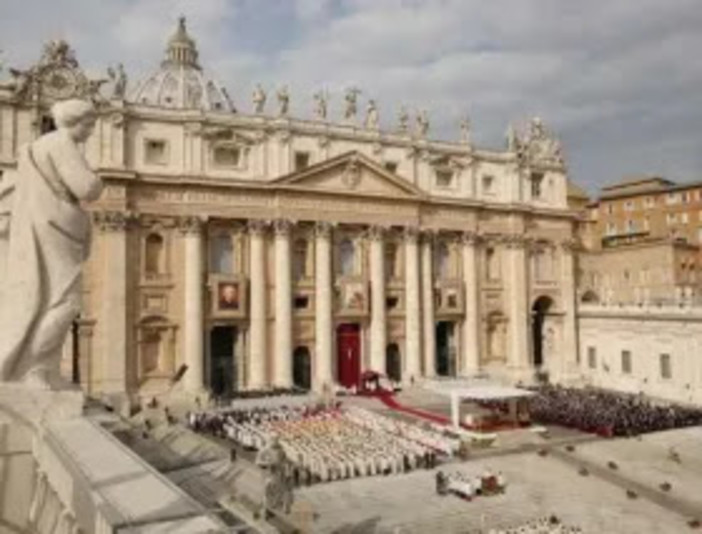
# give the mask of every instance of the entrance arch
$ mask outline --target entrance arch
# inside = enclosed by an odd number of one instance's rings
[[[210,332],[210,388],[213,394],[217,396],[225,396],[233,392],[236,384],[237,373],[235,353],[236,341],[238,332],[236,327],[228,325],[226,326],[215,326]]]
[[[400,382],[402,373],[401,368],[401,357],[399,347],[397,343],[390,343],[386,349],[386,373],[389,379]]]
[[[301,389],[308,390],[311,388],[311,361],[309,349],[305,346],[300,346],[295,349],[293,355],[293,382],[294,386]]]
[[[339,324],[336,331],[337,339],[337,369],[338,383],[347,388],[354,386],[358,387],[360,378],[360,325],[356,323]]]
[[[534,303],[532,307],[532,343],[533,349],[532,360],[534,367],[539,368],[543,366],[545,362],[545,345],[546,347],[545,330],[546,316],[552,309],[554,305],[553,299],[547,296],[540,296]]]

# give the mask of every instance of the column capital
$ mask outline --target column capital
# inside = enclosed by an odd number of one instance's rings
[[[335,224],[328,221],[316,221],[314,227],[315,235],[318,237],[329,238],[331,235],[334,225]]]
[[[273,223],[274,233],[275,231],[276,236],[289,236],[292,229],[296,222],[286,219],[276,219]]]
[[[563,240],[559,243],[561,248],[564,252],[571,253],[578,251],[580,247],[580,244],[578,240],[574,238],[570,238]]]
[[[382,241],[389,228],[379,225],[371,225],[366,229],[365,235],[369,240],[374,241]]]
[[[412,242],[416,243],[420,237],[422,233],[418,227],[414,226],[408,226],[403,228],[403,237],[406,242]]]
[[[107,232],[118,232],[125,231],[131,223],[137,220],[137,216],[131,212],[127,211],[97,211],[92,214],[93,221],[100,231]]]
[[[500,241],[506,245],[508,249],[525,249],[530,241],[524,235],[518,234],[506,234],[501,237]]]
[[[470,230],[471,231],[464,231],[461,235],[461,240],[464,245],[472,246],[476,246],[482,243],[484,240],[483,236],[479,232]]]
[[[269,221],[258,219],[249,219],[246,224],[248,232],[252,235],[256,236],[260,236],[264,234],[267,230],[270,224]]]
[[[176,218],[176,226],[179,231],[184,234],[200,234],[202,231],[207,220],[198,216],[184,216]]]

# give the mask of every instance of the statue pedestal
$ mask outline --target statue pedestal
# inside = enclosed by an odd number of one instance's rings
[[[31,389],[19,384],[0,384],[0,414],[7,414],[14,418],[22,419],[37,427],[46,422],[57,422],[82,416],[85,397],[81,389],[49,390],[43,390]]]

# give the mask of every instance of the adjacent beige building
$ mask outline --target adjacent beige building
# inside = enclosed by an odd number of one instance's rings
[[[466,122],[459,142],[431,141],[428,116],[421,114],[413,125],[402,112],[393,131],[380,131],[375,103],[359,118],[355,91],[348,91],[343,118],[328,117],[325,94],[317,94],[313,118],[291,117],[287,90],[279,90],[274,103],[259,86],[253,94],[253,111],[236,110],[228,93],[202,70],[195,43],[181,21],[156,72],[125,93],[126,78],[119,72],[99,97],[98,85],[86,78],[65,42],[49,43],[40,61],[0,89],[0,169],[12,170],[18,147],[52,126],[47,107],[57,99],[89,94],[99,98],[100,119],[85,152],[106,183],[103,197],[91,207],[95,219],[92,255],[86,267],[83,310],[68,348],[71,372],[90,394],[148,395],[168,389],[179,370],[185,373],[176,387],[192,392],[298,386],[320,390],[325,384],[355,385],[364,369],[378,370],[404,382],[432,376],[467,376],[485,370],[512,380],[530,380],[537,368],[548,370],[554,379],[566,379],[576,371],[574,248],[576,216],[568,207],[566,172],[558,143],[537,118],[523,135],[512,134],[505,150],[489,150],[473,146]]]

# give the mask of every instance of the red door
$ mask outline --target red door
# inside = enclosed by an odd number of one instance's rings
[[[360,376],[360,326],[357,324],[341,324],[337,329],[337,354],[338,380],[341,385],[348,388],[355,385],[358,388]]]

